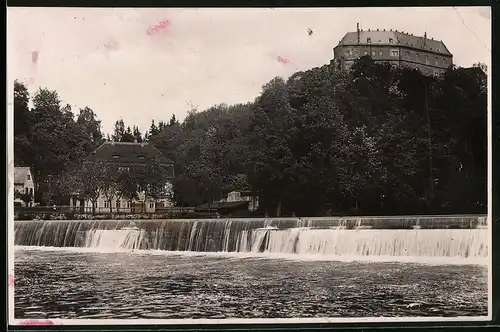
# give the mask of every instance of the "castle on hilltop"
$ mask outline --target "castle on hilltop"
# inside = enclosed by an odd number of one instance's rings
[[[387,62],[397,65],[402,65],[418,69],[425,75],[433,75],[437,76],[445,72],[448,67],[453,64],[453,56],[442,41],[435,40],[432,38],[428,38],[426,32],[422,38],[402,31],[382,29],[368,30],[359,29],[359,22],[357,25],[357,31],[353,32],[348,32],[334,49],[334,58],[331,62],[335,69],[346,70],[350,68],[356,59],[362,56],[369,55],[376,62]]]

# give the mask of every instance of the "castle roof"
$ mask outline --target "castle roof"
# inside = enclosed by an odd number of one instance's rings
[[[364,45],[387,45],[404,46],[416,49],[421,49],[423,50],[441,54],[447,56],[453,56],[451,54],[443,42],[429,38],[414,35],[398,31],[386,30],[359,30],[359,44],[358,41],[358,37],[357,32],[348,32],[342,39],[337,46]],[[366,40],[371,37],[371,41],[369,44]],[[391,37],[393,42],[390,42]]]

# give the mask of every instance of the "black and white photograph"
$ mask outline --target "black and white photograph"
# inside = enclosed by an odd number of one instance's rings
[[[225,324],[486,321],[492,319],[491,222],[491,7],[446,7],[252,8],[149,8],[7,7],[7,82],[8,262],[9,324],[19,326],[133,324]]]

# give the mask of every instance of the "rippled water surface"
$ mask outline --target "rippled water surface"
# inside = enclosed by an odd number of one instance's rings
[[[162,318],[281,318],[304,317],[453,316],[470,316],[487,315],[487,267],[478,265],[428,265],[405,263],[355,263],[327,261],[295,261],[275,259],[172,255],[156,255],[136,253],[99,253],[60,251],[17,250],[15,260],[15,318]]]

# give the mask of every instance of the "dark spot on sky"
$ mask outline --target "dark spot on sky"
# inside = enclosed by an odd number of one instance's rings
[[[36,50],[32,52],[32,61],[35,65],[36,64],[39,56],[39,51]]]

